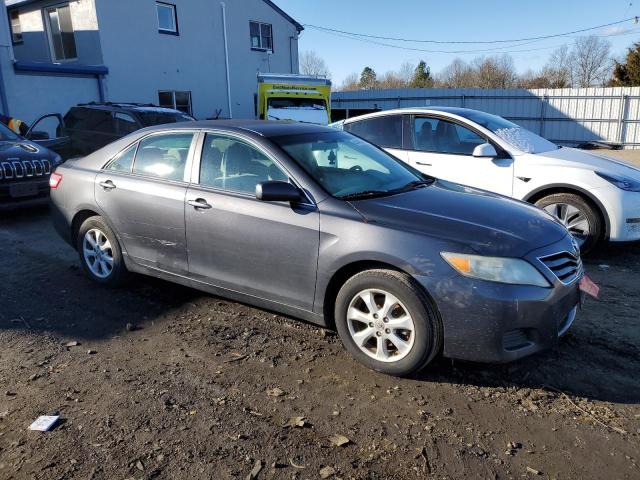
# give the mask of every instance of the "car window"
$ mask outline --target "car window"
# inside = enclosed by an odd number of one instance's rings
[[[461,125],[441,119],[422,117],[414,118],[413,141],[416,150],[430,152],[449,154],[468,155],[472,155],[473,151],[477,146],[486,142],[487,140],[469,129]]]
[[[83,125],[74,127],[78,129],[112,134],[115,133],[114,124],[111,114],[111,112],[103,110],[88,110],[89,113]]]
[[[253,194],[258,183],[274,180],[283,181],[288,181],[288,176],[270,159],[259,150],[245,142],[229,137],[213,134],[206,134],[200,165],[200,185]]]
[[[407,188],[411,188],[416,182],[420,183],[428,179],[411,167],[390,155],[383,150],[358,137],[342,131],[308,134],[300,134],[271,138],[279,146],[331,195],[338,198],[347,198],[360,195],[386,195]]]
[[[65,127],[71,129],[79,129],[86,128],[86,122],[88,118],[90,113],[88,109],[80,108],[73,108],[64,116]]]
[[[344,130],[354,134],[370,142],[382,147],[402,149],[402,115],[386,115],[388,116],[377,117],[365,120],[354,122],[344,124]]]
[[[180,181],[183,180],[189,149],[193,139],[194,133],[168,133],[170,134],[153,135],[142,140],[137,151],[133,168],[133,173],[142,175],[158,177],[170,180]]]
[[[119,154],[107,165],[106,170],[121,172],[131,172],[134,159],[136,151],[138,144],[136,143],[123,151]]]
[[[114,112],[113,116],[115,124],[115,129],[118,134],[124,136],[135,131],[139,129],[138,123],[136,121],[131,115],[121,112]]]

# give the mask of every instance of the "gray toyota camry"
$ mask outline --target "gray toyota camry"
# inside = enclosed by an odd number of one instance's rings
[[[77,252],[88,277],[107,286],[121,285],[129,272],[143,273],[337,329],[345,348],[359,361],[372,369],[395,375],[407,375],[423,368],[439,354],[452,358],[486,362],[508,362],[554,345],[573,323],[580,299],[578,283],[583,273],[578,247],[565,228],[545,212],[519,201],[425,176],[382,150],[346,132],[306,124],[250,121],[212,121],[154,127],[136,132],[84,158],[68,161],[56,169],[50,180],[54,222],[59,233]]]

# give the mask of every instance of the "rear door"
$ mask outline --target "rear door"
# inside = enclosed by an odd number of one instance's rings
[[[510,196],[512,196],[514,160],[505,152],[493,158],[481,157],[473,157],[473,151],[477,146],[490,141],[470,126],[439,117],[416,115],[411,122],[411,148],[408,152],[409,163],[422,172],[442,179]]]
[[[409,116],[398,114],[391,114],[389,115],[378,116],[353,122],[345,122],[343,129],[368,141],[378,146],[383,148],[392,155],[401,160],[407,162],[408,160],[408,155],[403,146],[403,139],[408,132],[406,131],[407,123],[403,120]]]
[[[95,189],[96,201],[118,234],[128,255],[137,263],[181,275],[188,274],[185,231],[184,206],[188,183],[188,174],[193,156],[194,132],[176,131],[149,135],[122,152],[115,158],[97,175]]]
[[[316,206],[310,203],[266,202],[255,199],[256,183],[272,180],[288,181],[289,176],[276,160],[249,140],[225,134],[207,133],[203,140],[200,162],[195,162],[194,181],[187,191],[186,222],[190,277],[206,283],[311,311],[314,298],[319,240],[319,213]]]

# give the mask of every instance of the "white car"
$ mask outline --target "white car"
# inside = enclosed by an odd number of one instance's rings
[[[622,162],[576,149],[561,147],[501,117],[470,109],[446,107],[419,107],[383,111],[352,118],[332,124],[382,147],[390,153],[430,176],[502,194],[535,204],[560,219],[572,233],[584,252],[589,251],[602,239],[619,242],[640,240],[640,170]]]

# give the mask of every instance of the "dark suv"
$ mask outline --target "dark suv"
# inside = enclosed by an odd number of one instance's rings
[[[55,135],[61,140],[50,148],[61,154],[64,158],[77,155],[87,155],[116,140],[144,127],[187,121],[194,121],[193,117],[183,112],[150,104],[126,103],[92,103],[72,107],[55,130]],[[49,114],[42,117],[35,122],[31,128],[32,132],[40,139],[41,134],[38,130],[51,130],[39,128],[38,123],[42,120],[56,115]]]
[[[26,140],[15,133],[3,124],[0,124],[0,211],[17,207],[47,204],[49,197],[50,174],[55,168],[62,163],[62,157],[41,144]]]

